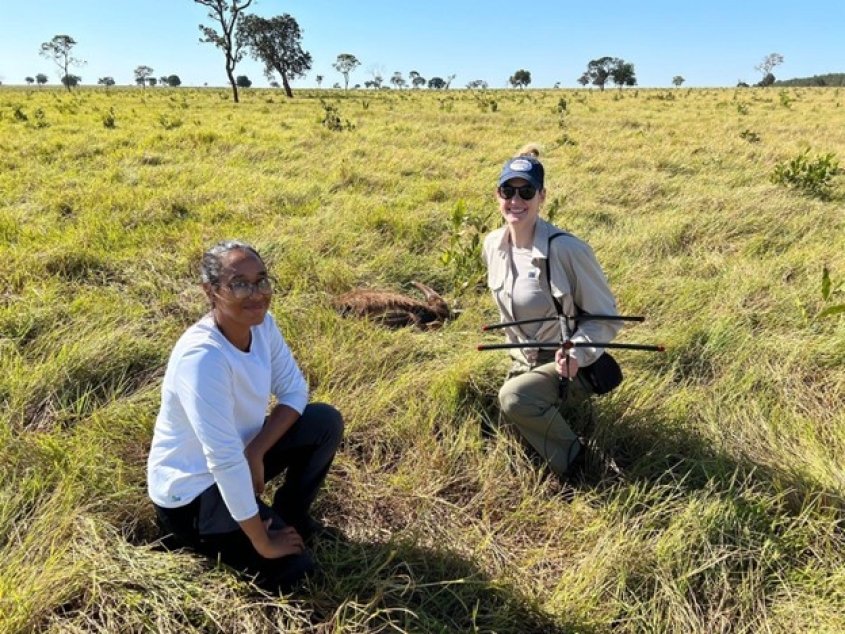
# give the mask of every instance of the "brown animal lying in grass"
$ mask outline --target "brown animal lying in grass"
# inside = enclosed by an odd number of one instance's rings
[[[335,299],[334,306],[342,315],[370,319],[380,324],[392,329],[408,326],[415,326],[421,329],[437,329],[450,317],[450,310],[444,299],[435,291],[429,287],[416,281],[410,283],[421,291],[425,297],[425,302],[403,295],[387,291],[359,289],[348,292]]]

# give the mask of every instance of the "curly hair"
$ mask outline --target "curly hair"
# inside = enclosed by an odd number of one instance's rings
[[[246,243],[235,240],[225,240],[217,243],[204,253],[201,260],[200,270],[200,274],[202,282],[214,285],[219,284],[221,275],[224,267],[223,260],[225,255],[230,252],[236,250],[243,250],[251,252],[263,263],[263,260],[255,248]]]

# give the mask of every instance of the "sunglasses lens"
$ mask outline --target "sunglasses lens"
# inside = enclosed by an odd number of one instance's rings
[[[536,189],[530,185],[526,185],[518,188],[518,192],[521,199],[525,200],[529,200],[533,199],[536,193]]]
[[[504,199],[511,199],[517,192],[520,198],[527,201],[533,199],[536,194],[536,188],[530,185],[520,186],[522,187],[516,187],[508,185],[504,185],[499,187],[500,196]]]

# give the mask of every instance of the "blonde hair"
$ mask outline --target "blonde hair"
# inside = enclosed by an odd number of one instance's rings
[[[525,145],[517,152],[517,156],[532,156],[539,160],[540,154],[540,148],[538,144],[533,142]]]

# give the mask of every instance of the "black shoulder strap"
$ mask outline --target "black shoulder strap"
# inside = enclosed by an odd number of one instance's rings
[[[567,235],[562,232],[557,232],[548,237],[547,256],[545,263],[546,280],[549,285],[550,294],[556,308],[558,315],[563,315],[563,308],[561,302],[555,297],[551,286],[550,265],[550,260],[552,255],[551,246],[552,241],[557,237]]]

